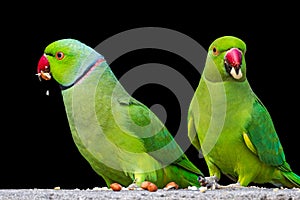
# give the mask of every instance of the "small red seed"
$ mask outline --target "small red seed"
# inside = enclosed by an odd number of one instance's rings
[[[178,184],[177,184],[174,182],[169,182],[165,187],[165,189],[169,190],[170,189],[178,189],[179,188]]]
[[[155,184],[150,182],[147,188],[148,191],[153,192],[157,191],[158,188],[157,187]]]
[[[145,181],[141,183],[141,188],[147,190],[148,187],[151,182],[147,181]]]
[[[119,191],[123,188],[122,187],[119,183],[112,183],[111,185],[110,183],[110,188],[114,191]]]

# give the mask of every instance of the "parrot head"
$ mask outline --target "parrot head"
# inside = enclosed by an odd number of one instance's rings
[[[98,53],[93,49],[77,40],[73,39],[61,39],[51,43],[45,48],[44,53],[38,61],[37,72],[39,79],[49,80],[53,78],[55,80],[63,87],[68,87],[73,85],[81,79],[82,79],[87,72],[90,71],[97,61],[100,59],[104,60],[103,56]]]
[[[236,37],[232,36],[224,36],[215,40],[210,46],[208,50],[208,55],[204,72],[207,79],[213,81],[225,81],[229,80],[238,81],[244,81],[246,78],[246,64],[245,60],[246,44],[240,39]]]

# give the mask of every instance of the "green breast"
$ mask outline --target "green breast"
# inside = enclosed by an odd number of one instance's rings
[[[248,154],[252,154],[246,146],[243,140],[243,136],[242,135],[245,130],[244,126],[250,118],[252,106],[254,100],[252,97],[252,92],[247,81],[243,82],[230,82],[218,83],[206,82],[202,79],[197,90],[197,97],[199,104],[199,113],[197,117],[194,116],[198,134],[204,156],[208,157],[225,173],[235,175],[234,171],[241,157]]]

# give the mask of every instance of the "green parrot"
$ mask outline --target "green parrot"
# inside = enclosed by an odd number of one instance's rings
[[[214,177],[217,183],[220,179],[222,174],[226,175],[235,182],[229,186],[247,186],[251,183],[260,184],[270,183],[277,187],[300,187],[300,177],[294,173],[286,160],[283,148],[281,144],[270,115],[266,108],[253,91],[246,77],[246,62],[245,58],[246,46],[245,42],[238,38],[233,36],[223,36],[213,41],[209,47],[205,66],[197,88],[189,106],[188,115],[188,136],[194,147],[201,152],[208,167],[210,178]]]
[[[168,183],[174,181],[182,188],[190,186],[199,186],[198,177],[204,174],[191,162],[165,126],[151,110],[142,103],[130,96],[117,79],[103,56],[87,45],[75,39],[68,38],[55,41],[48,45],[38,63],[37,72],[38,77],[47,80],[55,80],[60,86],[71,133],[78,150],[91,166],[94,171],[104,179],[108,188],[111,183],[116,182],[124,186],[128,186],[134,183],[139,187],[143,181],[149,181],[156,184],[158,188],[162,188]]]

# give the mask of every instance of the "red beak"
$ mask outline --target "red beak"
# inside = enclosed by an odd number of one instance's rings
[[[40,78],[40,77],[44,79],[45,80],[50,80],[51,78],[50,71],[50,67],[49,62],[45,54],[43,54],[38,63],[37,72],[38,77]]]
[[[231,48],[233,49],[228,50],[225,56],[226,61],[231,67],[238,68],[240,67],[242,60],[242,54],[240,50],[236,48]]]

